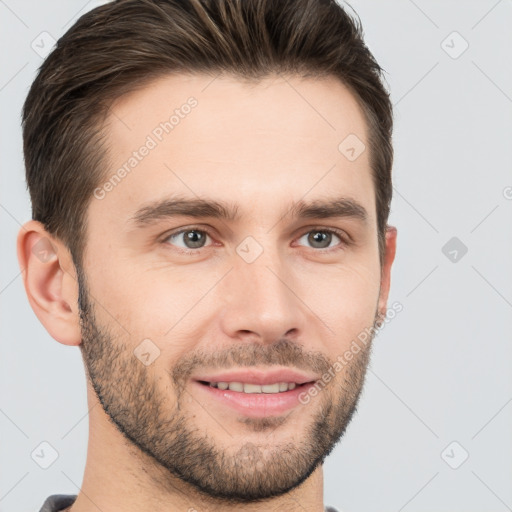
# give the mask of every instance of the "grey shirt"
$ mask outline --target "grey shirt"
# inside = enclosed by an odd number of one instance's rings
[[[48,496],[39,512],[57,512],[66,508],[73,504],[77,496],[78,495],[63,495],[60,494]],[[342,512],[333,507],[327,506],[325,508],[325,512]]]

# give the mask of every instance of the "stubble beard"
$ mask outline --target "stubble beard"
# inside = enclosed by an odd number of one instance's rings
[[[273,345],[246,344],[234,346],[227,354],[197,354],[178,361],[170,373],[169,383],[174,383],[175,407],[169,411],[169,395],[158,383],[162,381],[151,366],[145,367],[133,354],[133,346],[110,333],[108,328],[98,325],[86,286],[84,273],[78,270],[79,301],[82,335],[81,351],[88,379],[104,410],[120,433],[156,467],[147,473],[155,475],[155,482],[167,492],[172,492],[178,478],[206,499],[234,504],[262,501],[285,494],[304,482],[332,451],[345,432],[356,411],[363,385],[371,349],[371,339],[334,380],[306,405],[293,410],[293,414],[303,414],[315,407],[309,426],[291,437],[290,441],[274,445],[268,441],[271,434],[289,421],[286,416],[256,418],[242,417],[239,422],[242,433],[232,432],[229,447],[220,446],[202,425],[194,423],[183,406],[187,380],[193,368],[218,364],[224,367],[280,364],[299,367],[322,374],[334,365],[321,353],[305,353],[302,347],[287,339],[280,340]],[[247,430],[261,433],[261,441],[235,443]],[[222,427],[223,418],[216,418]],[[225,430],[234,430],[231,423]]]

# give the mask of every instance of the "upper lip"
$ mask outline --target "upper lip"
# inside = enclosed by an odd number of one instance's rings
[[[251,384],[257,384],[262,385],[283,382],[301,384],[317,380],[315,375],[309,374],[290,368],[279,368],[264,370],[252,368],[250,369],[245,368],[213,373],[206,373],[192,377],[195,381],[218,382],[239,382]]]

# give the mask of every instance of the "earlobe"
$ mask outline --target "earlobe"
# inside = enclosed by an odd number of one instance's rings
[[[61,343],[68,345],[79,345],[81,341],[80,325],[77,302],[78,296],[78,284],[76,280],[74,267],[72,259],[66,246],[48,233],[40,222],[32,220],[23,225],[18,234],[17,243],[17,252],[19,265],[22,272],[24,285],[28,300],[37,317],[52,337]]]
[[[385,235],[385,254],[381,272],[381,290],[379,300],[379,314],[386,316],[387,302],[389,293],[391,278],[391,268],[395,258],[396,250],[397,229],[393,226],[388,226]]]

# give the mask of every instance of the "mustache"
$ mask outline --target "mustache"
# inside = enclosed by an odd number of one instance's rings
[[[273,344],[243,343],[234,345],[224,349],[218,349],[213,352],[208,352],[201,350],[189,354],[180,360],[170,372],[176,386],[181,386],[185,383],[196,368],[207,367],[213,367],[220,370],[228,370],[234,367],[251,367],[259,365],[270,366],[276,365],[293,367],[323,375],[334,363],[322,353],[318,351],[305,351],[302,345],[288,339],[284,338]]]

